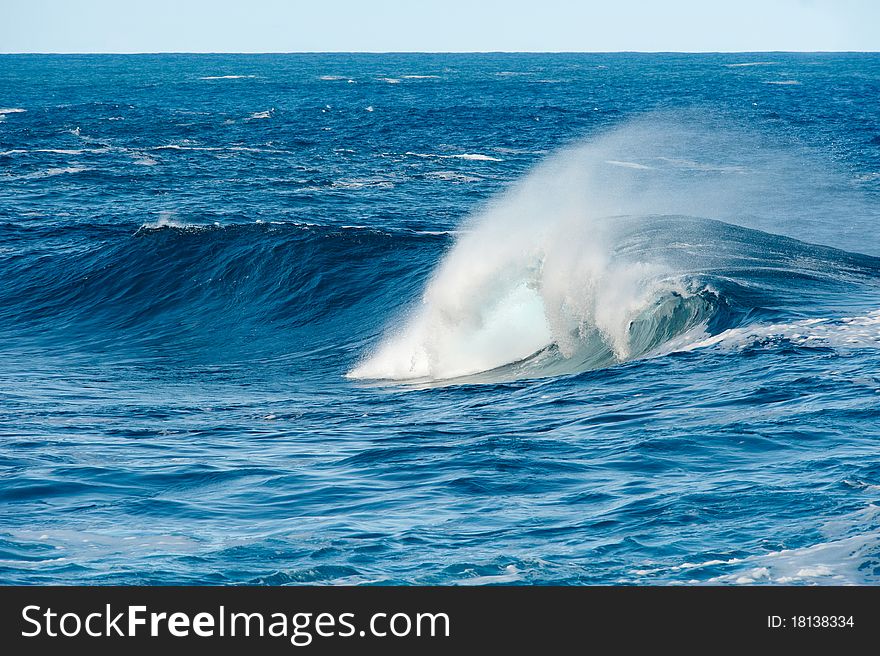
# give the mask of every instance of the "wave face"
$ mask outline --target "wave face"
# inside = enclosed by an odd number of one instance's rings
[[[305,340],[322,342],[320,330],[326,331],[326,340],[332,342],[349,329],[352,313],[391,310],[373,290],[393,283],[405,288],[411,258],[444,236],[355,228],[334,228],[294,223],[188,224],[164,217],[136,228],[108,225],[86,225],[25,229],[10,224],[0,225],[0,238],[25,237],[25,243],[42,243],[42,249],[23,248],[12,257],[13,265],[4,271],[0,320],[12,339],[37,342],[52,350],[111,348],[115,351],[163,354],[201,359],[284,357]]]
[[[187,584],[877,584],[880,535],[877,511],[880,378],[880,116],[878,55],[753,53],[748,55],[274,55],[0,56],[0,583]]]

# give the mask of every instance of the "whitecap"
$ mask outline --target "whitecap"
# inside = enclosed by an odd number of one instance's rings
[[[254,75],[220,75],[218,76],[205,76],[198,78],[201,80],[219,80],[242,79],[252,79],[257,77]]]
[[[220,223],[208,224],[203,224],[189,223],[174,219],[175,213],[172,211],[162,211],[155,222],[145,222],[139,227],[138,232],[145,231],[152,231],[165,229],[194,230],[203,230],[214,227],[219,227]]]
[[[272,109],[251,114],[248,118],[248,120],[270,119],[274,114],[274,107]]]
[[[81,149],[36,149],[30,152],[48,153],[52,154],[73,155],[78,155],[82,154],[88,151]],[[103,152],[103,150],[92,149],[87,152]]]

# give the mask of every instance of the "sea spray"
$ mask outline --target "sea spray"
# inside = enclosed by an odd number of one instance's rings
[[[442,380],[477,374],[525,362],[513,375],[549,375],[606,366],[642,355],[710,320],[722,299],[700,279],[700,256],[688,242],[688,221],[665,222],[662,234],[656,234],[656,216],[707,217],[759,228],[771,221],[776,230],[800,235],[817,221],[828,223],[821,203],[810,203],[819,180],[825,190],[836,180],[834,173],[813,166],[808,154],[782,150],[778,144],[759,143],[747,130],[718,122],[718,118],[695,112],[659,112],[632,121],[587,142],[571,146],[544,161],[466,221],[465,229],[432,275],[419,302],[388,330],[382,342],[348,373],[349,378],[405,380]],[[731,246],[721,239],[704,247],[722,250]],[[542,357],[539,367],[533,357],[550,349],[554,357]],[[494,378],[511,378],[509,367]]]

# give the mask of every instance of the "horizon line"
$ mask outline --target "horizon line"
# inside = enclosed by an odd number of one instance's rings
[[[0,51],[0,55],[159,55],[163,54],[188,55],[308,55],[335,54],[369,54],[373,55],[394,54],[410,55],[423,54],[879,54],[880,50],[830,50],[821,49],[817,50],[427,50],[423,51],[409,50],[341,50],[267,51],[232,51],[212,50],[196,51],[174,50],[138,51]]]

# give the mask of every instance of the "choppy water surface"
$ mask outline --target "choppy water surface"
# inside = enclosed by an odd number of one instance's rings
[[[0,56],[0,581],[7,583],[877,583],[880,578],[880,134],[880,57],[872,55],[468,55]]]

